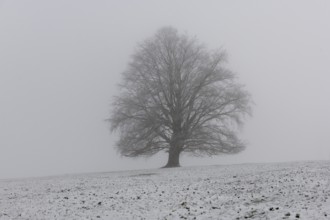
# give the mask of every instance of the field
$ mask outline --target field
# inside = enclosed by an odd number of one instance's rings
[[[81,220],[86,219],[309,219],[330,219],[330,162],[322,161],[299,162],[272,164],[250,164],[176,168],[73,175],[42,178],[36,178],[9,180],[0,180],[0,220],[15,219],[71,219]]]

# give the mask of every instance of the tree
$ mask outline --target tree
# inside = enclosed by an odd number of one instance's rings
[[[161,151],[168,152],[168,161],[165,167],[175,167],[180,166],[179,159],[181,153],[186,152],[194,156],[228,154],[238,153],[245,148],[245,144],[238,138],[237,134],[245,116],[250,114],[250,96],[243,86],[237,83],[235,74],[225,68],[226,54],[223,50],[210,51],[196,39],[184,34],[179,34],[177,30],[171,27],[163,27],[152,37],[139,44],[127,69],[123,74],[123,81],[120,94],[114,100],[112,113],[110,119],[111,131],[120,130],[120,136],[117,147],[121,155],[129,157],[146,156],[151,156]]]

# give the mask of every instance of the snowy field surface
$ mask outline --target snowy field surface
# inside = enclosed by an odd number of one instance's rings
[[[31,220],[42,219],[147,219],[309,219],[330,219],[330,162],[323,162],[304,162],[273,164],[254,164],[176,168],[88,174],[41,178],[35,178],[11,180],[0,180],[0,220],[15,219],[27,219]]]

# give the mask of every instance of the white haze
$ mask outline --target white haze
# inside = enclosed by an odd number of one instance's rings
[[[229,65],[252,95],[255,103],[253,117],[247,120],[241,136],[249,142],[248,148],[240,154],[232,156],[221,156],[210,158],[194,158],[184,157],[181,164],[185,166],[190,165],[210,164],[330,159],[329,133],[330,129],[330,64],[330,2],[325,0],[313,1],[216,1],[195,1],[189,0],[151,1],[65,0],[47,1],[39,0],[19,1],[0,0],[0,178],[53,175],[58,174],[148,168],[158,168],[166,163],[166,154],[160,154],[150,160],[121,158],[114,149],[116,136],[110,133],[105,119],[109,116],[111,99],[116,93],[121,74],[125,69],[136,44],[154,34],[157,29],[168,24],[197,38],[212,48],[224,47],[229,55]]]

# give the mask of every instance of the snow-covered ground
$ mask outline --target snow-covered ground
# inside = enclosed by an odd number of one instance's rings
[[[317,162],[303,162],[272,164],[252,164],[217,166],[193,167],[102,173],[41,178],[33,178],[21,180],[0,180],[0,219],[80,219],[221,219],[330,219],[330,162],[319,161]]]

